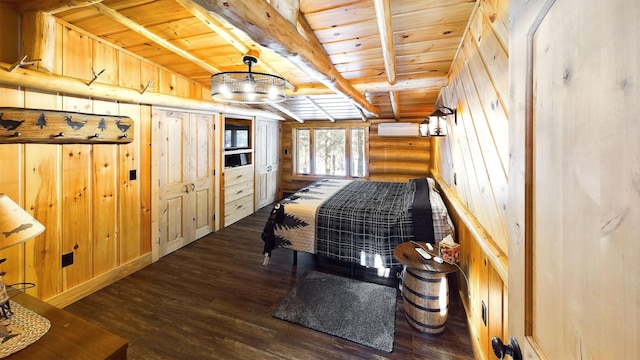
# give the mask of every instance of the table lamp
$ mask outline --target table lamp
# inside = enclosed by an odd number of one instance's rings
[[[43,225],[25,211],[25,210],[4,194],[0,193],[0,250],[19,244],[39,234],[45,229]],[[10,304],[5,285],[2,281],[2,276],[5,273],[0,273],[0,307],[1,317],[7,318],[12,315]],[[4,262],[7,259],[0,259],[0,263]]]

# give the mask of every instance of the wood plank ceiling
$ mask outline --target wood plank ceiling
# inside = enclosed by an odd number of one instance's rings
[[[254,105],[259,108],[277,112],[285,118],[299,121],[316,120],[332,121],[379,118],[394,118],[402,121],[421,119],[433,110],[441,87],[447,85],[447,76],[476,3],[472,0],[325,0],[190,0],[77,0],[71,1],[49,0],[7,0],[2,2],[13,3],[21,10],[38,10],[50,13],[64,21],[169,69],[205,86],[210,86],[210,76],[215,72],[247,70],[241,57],[251,50],[258,50],[261,59],[252,70],[280,75],[290,83],[286,101],[275,106]]]

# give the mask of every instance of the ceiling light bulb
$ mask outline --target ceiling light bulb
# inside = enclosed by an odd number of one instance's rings
[[[253,93],[254,91],[254,84],[250,81],[246,81],[243,86],[243,88],[244,92],[249,93]]]
[[[269,93],[268,95],[270,100],[276,100],[278,96],[278,90],[275,86],[271,86],[269,89]]]
[[[229,90],[226,84],[221,84],[218,88],[219,92],[224,95],[226,96],[229,92]]]

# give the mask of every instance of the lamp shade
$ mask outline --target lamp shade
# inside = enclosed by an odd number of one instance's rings
[[[41,233],[45,229],[43,225],[30,215],[23,209],[5,194],[0,193],[0,250],[7,248],[25,241]]]

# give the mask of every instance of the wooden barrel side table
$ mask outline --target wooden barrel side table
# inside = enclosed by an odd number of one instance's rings
[[[447,274],[457,270],[456,266],[446,263],[437,263],[433,259],[427,260],[423,258],[415,251],[416,245],[410,242],[406,242],[397,246],[394,250],[394,257],[404,265],[402,276],[402,286],[403,304],[405,311],[405,316],[409,324],[418,331],[432,335],[438,335],[444,332],[446,325],[449,304]],[[426,248],[425,242],[420,244]],[[433,251],[432,254],[438,255]]]

